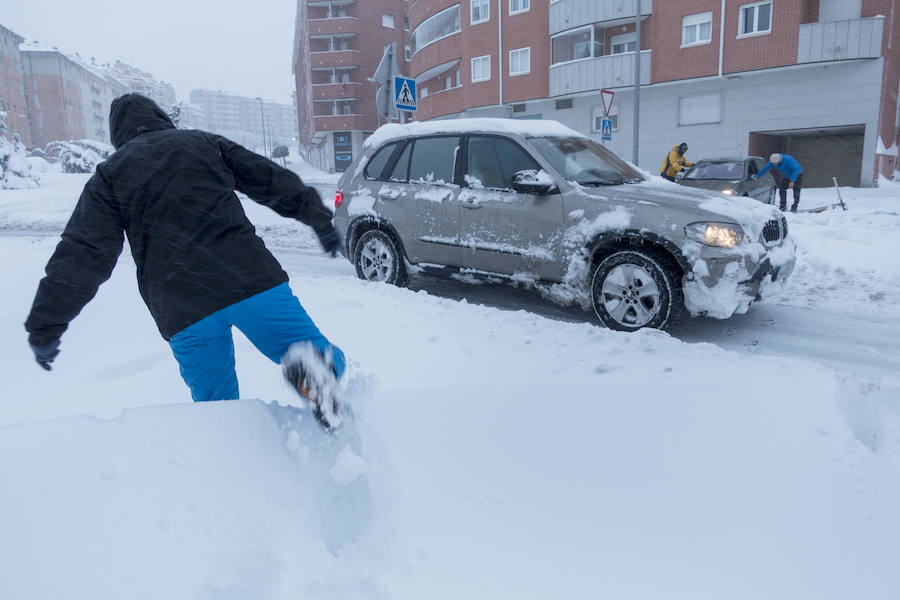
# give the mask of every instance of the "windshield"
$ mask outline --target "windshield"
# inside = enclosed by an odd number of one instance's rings
[[[691,179],[738,180],[744,178],[744,166],[743,162],[735,162],[716,162],[698,163],[685,175],[685,179]]]
[[[640,174],[610,151],[592,140],[586,138],[566,137],[528,137],[528,141],[537,151],[564,179],[588,186],[609,185],[618,185],[626,183],[636,183],[644,180]]]

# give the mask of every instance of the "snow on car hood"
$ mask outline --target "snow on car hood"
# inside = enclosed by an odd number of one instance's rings
[[[669,182],[658,177],[652,177],[640,183],[609,187],[587,187],[570,182],[579,193],[613,201],[627,199],[632,202],[655,205],[665,208],[676,209],[695,221],[715,220],[740,224],[751,239],[757,239],[767,221],[780,218],[778,211],[773,207],[745,197],[730,197],[701,189],[688,188]]]

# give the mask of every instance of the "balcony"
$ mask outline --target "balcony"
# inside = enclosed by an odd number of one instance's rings
[[[311,68],[326,67],[358,66],[360,61],[360,51],[356,50],[339,50],[333,51],[310,52],[310,64]]]
[[[585,25],[599,23],[609,26],[635,20],[637,13],[637,0],[561,0],[549,5],[549,34],[553,35],[566,30]],[[649,16],[652,12],[652,0],[641,0],[641,16]]]
[[[340,17],[324,19],[310,19],[308,22],[308,35],[311,37],[322,35],[331,35],[349,33],[360,34],[360,20],[356,17]]]
[[[338,131],[363,129],[363,115],[359,114],[351,114],[347,115],[314,115],[315,125],[316,131]]]
[[[884,20],[883,16],[876,17],[817,23],[801,24],[799,28],[798,63],[808,63],[881,57]]]
[[[312,98],[315,100],[321,100],[325,99],[334,100],[338,100],[354,98],[358,98],[362,92],[361,86],[361,82],[346,82],[343,83],[312,84]]]
[[[634,52],[610,55],[595,58],[583,59],[550,66],[550,97],[595,90],[633,86],[635,81],[634,64]],[[651,50],[640,51],[641,85],[650,84]]]

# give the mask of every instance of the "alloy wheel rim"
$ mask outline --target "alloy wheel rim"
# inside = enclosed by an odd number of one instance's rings
[[[648,271],[638,265],[623,264],[617,266],[608,273],[602,283],[599,295],[606,312],[619,324],[630,327],[641,327],[647,325],[660,311],[660,291],[655,281]]]
[[[361,269],[363,274],[367,280],[383,282],[388,281],[393,272],[394,255],[391,249],[381,239],[373,238],[366,243],[361,252]]]

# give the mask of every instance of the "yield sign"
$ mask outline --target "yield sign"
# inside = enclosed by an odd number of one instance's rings
[[[600,91],[604,109],[604,116],[608,118],[611,107],[615,93],[611,90],[603,89]]]

